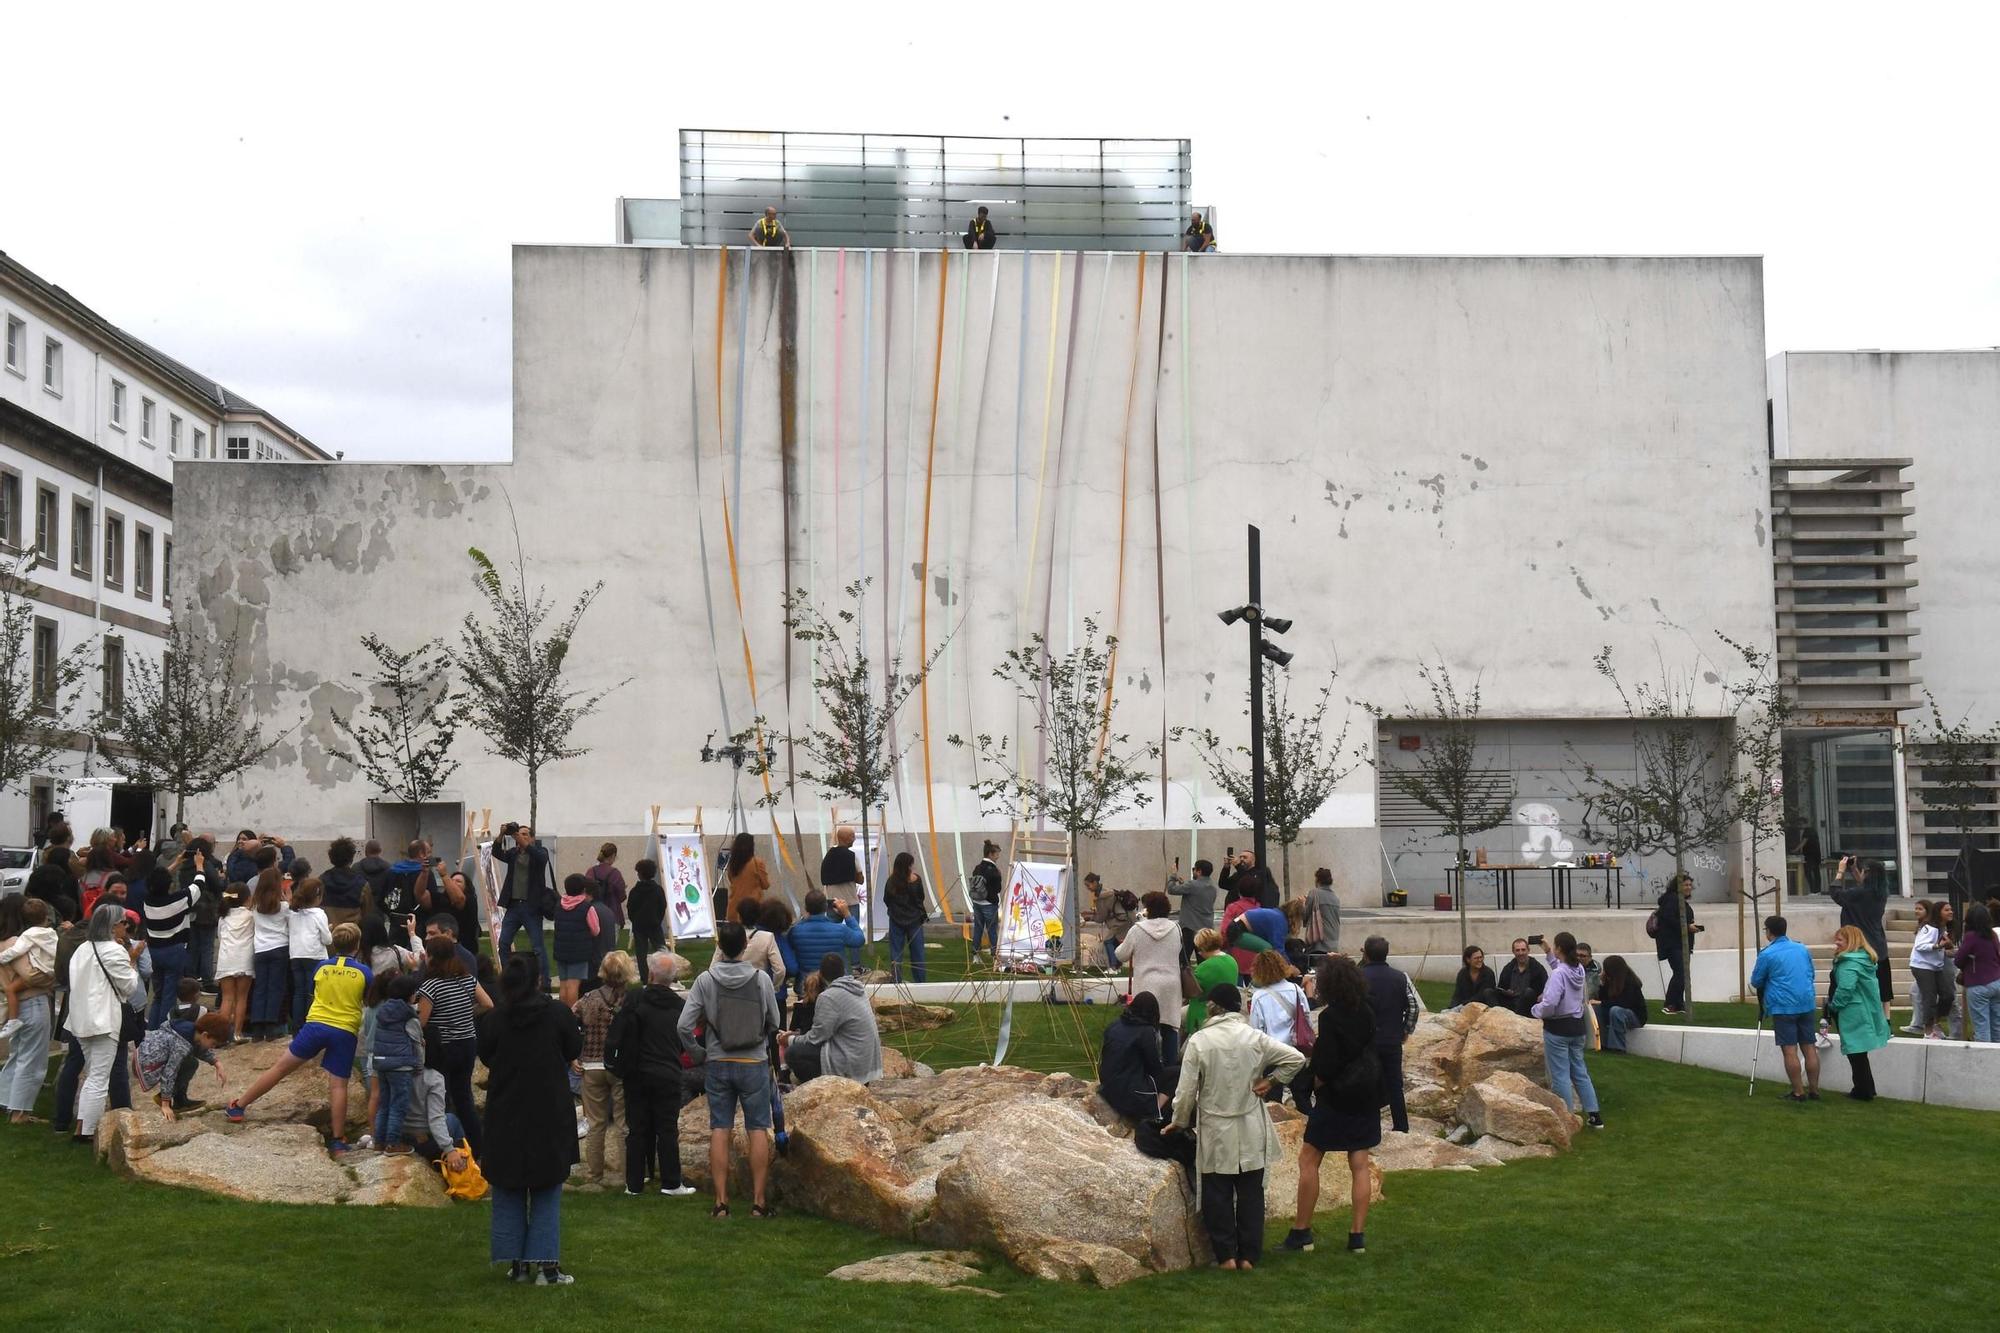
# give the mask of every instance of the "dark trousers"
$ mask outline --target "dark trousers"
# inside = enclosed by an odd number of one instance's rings
[[[633,955],[641,970],[640,985],[645,985],[649,982],[644,970],[649,966],[648,961],[652,955],[665,947],[665,939],[663,934],[640,927],[633,926]]]
[[[1181,1033],[1177,1027],[1162,1025],[1158,1028],[1160,1042],[1162,1065],[1175,1066],[1179,1064]]]
[[[1409,1122],[1405,1099],[1401,1043],[1377,1045],[1376,1049],[1382,1073],[1381,1097],[1391,1111],[1393,1130],[1409,1132]]]
[[[213,925],[193,925],[190,931],[190,942],[191,956],[188,968],[189,975],[198,975],[202,980],[204,989],[215,990],[215,970],[217,946],[217,927]]]
[[[1677,946],[1665,961],[1669,969],[1670,977],[1665,990],[1664,1005],[1670,1009],[1683,1009],[1685,1001],[1685,974],[1683,958]]]
[[[314,975],[322,960],[293,958],[289,962],[291,988],[290,993],[290,1025],[294,1033],[304,1025],[310,1010],[315,988]]]
[[[72,1132],[75,1127],[75,1108],[76,1096],[85,1064],[81,1042],[64,1032],[66,1052],[58,1073],[51,1125],[58,1132]],[[121,1044],[111,1070],[108,1109],[131,1108],[128,1045]]]
[[[821,1076],[823,1069],[821,1050],[801,1035],[793,1039],[787,1046],[787,1063],[794,1085],[803,1084]]]
[[[255,953],[253,959],[254,977],[250,1000],[248,1022],[253,1027],[265,1027],[283,1024],[285,1016],[285,1000],[289,969],[289,953],[288,946]]]
[[[496,940],[496,964],[503,965],[512,948],[516,934],[526,929],[530,946],[538,964],[540,976],[545,983],[551,974],[543,919],[525,902],[517,901],[506,906]]]
[[[159,946],[152,952],[154,994],[147,1012],[147,1024],[149,1028],[161,1026],[178,1002],[178,992],[182,977],[190,972],[189,945],[182,943]]]
[[[1185,967],[1189,965],[1195,954],[1195,942],[1196,931],[1185,926],[1181,927],[1181,943],[1180,964]]]
[[[627,1129],[625,1157],[626,1187],[632,1191],[642,1190],[656,1161],[660,1188],[678,1188],[682,1183],[677,1131],[680,1101],[678,1080],[670,1083],[632,1079],[624,1082]]]
[[[473,1077],[477,1048],[476,1038],[442,1042],[437,1066],[445,1081],[447,1104],[451,1112],[457,1116],[463,1127],[467,1145],[476,1160],[483,1154],[483,1128],[478,1109],[473,1100]]]
[[[1872,1100],[1876,1095],[1876,1088],[1867,1054],[1848,1055],[1851,1070],[1854,1096],[1861,1100]]]
[[[1217,1261],[1238,1260],[1254,1263],[1261,1262],[1265,1219],[1264,1170],[1236,1174],[1201,1173],[1201,1214]]]

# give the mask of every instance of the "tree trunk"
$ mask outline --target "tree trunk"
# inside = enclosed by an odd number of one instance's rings
[[[1465,859],[1465,846],[1464,835],[1461,830],[1456,839],[1456,863],[1458,874],[1456,904],[1461,932],[1461,952],[1469,947],[1469,924],[1466,903],[1466,893],[1467,877]]]
[[[179,825],[184,824],[185,792],[183,788],[176,788],[175,795],[175,811],[174,824]]]
[[[1685,1016],[1691,1023],[1695,1013],[1695,1003],[1693,997],[1694,982],[1691,965],[1693,927],[1689,917],[1692,894],[1682,895],[1682,884],[1685,873],[1683,859],[1677,851],[1675,858],[1675,868],[1673,886],[1676,895],[1675,906],[1679,918],[1683,987],[1683,1008]]]
[[[529,825],[535,832],[538,839],[543,835],[538,820],[538,766],[529,766],[527,771],[530,796],[530,816]]]
[[[1281,902],[1290,898],[1289,879],[1290,842],[1281,843]]]
[[[881,965],[880,949],[876,941],[875,921],[880,887],[874,880],[875,870],[869,854],[869,811],[864,801],[861,811],[861,883],[867,892],[867,910],[864,916],[864,948],[878,970]]]

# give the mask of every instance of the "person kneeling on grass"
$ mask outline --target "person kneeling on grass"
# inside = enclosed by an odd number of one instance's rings
[[[224,1113],[232,1123],[244,1122],[246,1109],[296,1069],[319,1055],[329,1085],[330,1125],[329,1152],[338,1157],[349,1150],[342,1136],[347,1117],[348,1089],[363,1012],[363,1000],[372,978],[370,970],[352,955],[359,946],[360,931],[353,923],[344,923],[330,932],[334,956],[321,960],[312,976],[312,1002],[304,1023],[290,1043],[287,1052],[242,1095],[228,1104]]]
[[[216,1074],[219,1085],[226,1091],[226,1082],[213,1051],[217,1046],[230,1044],[233,1035],[229,1018],[210,1012],[190,1023],[178,1020],[147,1031],[132,1053],[132,1071],[144,1089],[153,1093],[163,1117],[171,1122],[179,1114],[201,1110],[205,1103],[190,1100],[188,1095],[197,1063],[207,1063]]]

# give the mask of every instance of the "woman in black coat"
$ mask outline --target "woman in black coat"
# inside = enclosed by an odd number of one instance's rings
[[[1122,1115],[1141,1121],[1161,1120],[1176,1085],[1175,1071],[1162,1064],[1159,1031],[1161,1012],[1156,996],[1143,990],[1132,996],[1122,1015],[1105,1030],[1100,1061],[1099,1096]]]
[[[1455,979],[1453,993],[1449,1007],[1457,1008],[1469,1003],[1505,1006],[1505,999],[1498,990],[1494,974],[1485,964],[1483,950],[1477,945],[1468,945],[1463,952],[1463,964]]]
[[[576,1122],[568,1079],[569,1065],[580,1057],[583,1037],[572,1013],[542,992],[533,955],[510,954],[500,978],[501,1003],[477,1019],[477,1055],[489,1070],[482,1171],[492,1188],[491,1260],[510,1262],[510,1279],[544,1285],[569,1285],[574,1278],[559,1267],[559,1210],[563,1185],[578,1157]]]

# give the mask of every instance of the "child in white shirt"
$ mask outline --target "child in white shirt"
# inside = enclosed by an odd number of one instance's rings
[[[319,879],[308,879],[293,888],[288,919],[291,981],[290,1027],[294,1033],[304,1025],[313,1000],[314,975],[320,963],[327,959],[331,943],[331,929],[325,912],[321,905],[323,890]]]
[[[0,1039],[8,1038],[21,1027],[20,1006],[24,999],[53,994],[55,987],[55,958],[58,942],[56,932],[47,926],[48,904],[42,899],[26,899],[22,905],[22,915],[27,928],[0,953],[0,965],[8,965],[5,983],[6,1021],[0,1028]]]

